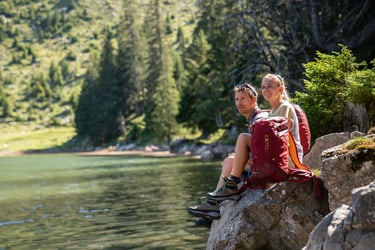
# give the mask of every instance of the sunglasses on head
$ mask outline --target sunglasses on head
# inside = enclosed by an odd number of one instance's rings
[[[251,93],[253,96],[257,96],[257,93],[255,89],[250,85],[246,83],[242,83],[244,84],[241,84],[236,87],[239,91],[243,91],[245,89],[249,89]]]

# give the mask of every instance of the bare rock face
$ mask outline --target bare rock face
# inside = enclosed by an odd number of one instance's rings
[[[321,155],[323,151],[334,146],[342,144],[350,139],[350,133],[348,132],[344,132],[340,133],[334,133],[326,135],[323,136],[316,139],[314,144],[310,151],[305,155],[303,160],[305,164],[306,164],[312,169],[321,169],[322,165],[322,160]]]
[[[329,209],[332,211],[338,208],[343,204],[348,204],[351,200],[351,193],[354,188],[365,186],[375,179],[375,156],[374,152],[360,152],[355,154],[345,154],[337,155],[333,152],[341,152],[342,144],[335,147],[324,151],[323,152],[323,166],[321,172],[321,177],[324,181],[324,184],[328,191],[329,195]],[[331,157],[324,157],[324,155],[328,155]]]
[[[301,249],[306,243],[310,233],[317,223],[328,213],[327,200],[327,196],[317,199],[315,195],[315,188],[313,182],[306,183],[279,183],[268,189],[256,190],[252,190],[244,195],[238,202],[232,201],[225,201],[220,205],[221,216],[220,220],[214,221],[211,227],[211,231],[208,240],[207,249],[247,249]],[[324,194],[324,187],[320,189]]]
[[[371,182],[369,185],[353,190],[352,200],[350,205],[342,205],[323,219],[316,227],[311,234],[304,250],[319,250],[342,249],[347,249],[370,250],[374,249],[375,237],[375,182]]]

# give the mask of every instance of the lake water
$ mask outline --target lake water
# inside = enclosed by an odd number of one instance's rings
[[[130,249],[205,249],[209,232],[207,228],[194,226],[194,219],[185,211],[188,206],[197,204],[201,196],[214,189],[219,173],[220,162],[205,163],[189,157],[153,157],[131,156],[81,156],[70,154],[51,154],[49,155],[29,155],[17,157],[0,157],[0,250],[47,249],[105,249],[109,250]]]

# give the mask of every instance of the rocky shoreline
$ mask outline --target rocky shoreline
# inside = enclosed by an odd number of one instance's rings
[[[129,155],[152,156],[164,157],[179,156],[190,156],[199,158],[203,161],[222,160],[229,154],[234,153],[234,145],[230,145],[218,143],[208,144],[199,144],[193,141],[181,140],[182,141],[177,141],[170,146],[164,145],[155,145],[141,146],[134,144],[126,144],[111,146],[105,148],[101,147],[62,149],[54,149],[32,150],[22,151],[0,150],[0,157],[6,157],[36,154],[42,154],[67,153],[81,155]]]

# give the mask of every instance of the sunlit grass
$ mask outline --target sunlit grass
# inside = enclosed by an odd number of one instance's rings
[[[22,126],[16,125],[9,125],[0,123],[0,151],[7,150],[13,151],[36,150],[57,147],[71,139],[75,135],[74,128],[47,128],[43,127],[64,124],[71,125],[73,110],[69,103],[73,94],[82,85],[82,78],[91,62],[91,56],[95,51],[100,52],[103,45],[103,29],[109,25],[116,31],[124,11],[122,1],[107,1],[99,2],[92,0],[83,0],[79,2],[80,10],[86,9],[89,18],[85,20],[79,18],[80,14],[73,11],[68,13],[69,19],[72,23],[72,28],[61,35],[51,34],[40,40],[28,23],[33,20],[20,18],[18,14],[8,20],[12,25],[14,31],[23,31],[13,37],[5,36],[0,45],[0,65],[4,66],[1,73],[3,79],[7,79],[10,83],[3,85],[10,102],[14,104],[11,119],[15,121],[32,121],[42,125],[42,128],[37,128],[27,125]],[[64,60],[70,52],[77,57],[73,60],[68,60],[69,68],[69,77],[64,78],[64,85],[58,90],[60,101],[56,102],[30,100],[27,96],[29,84],[35,75],[42,74],[48,78],[49,69],[52,63],[58,64]],[[196,6],[193,0],[173,1],[162,3],[163,9],[163,15],[169,14],[172,18],[172,27],[173,33],[165,36],[166,41],[176,50],[179,43],[176,43],[178,28],[182,26],[186,40],[191,40],[191,36],[196,24],[194,20]],[[53,13],[64,6],[69,5],[71,1],[28,1],[23,4],[17,3],[14,12],[18,13],[18,7],[23,6],[19,9],[36,9],[42,6],[49,13]],[[37,58],[36,63],[31,63],[31,55],[21,57],[19,63],[10,63],[14,55],[21,55],[20,49],[13,46],[14,40],[18,40],[19,45],[26,50],[29,46]],[[148,10],[149,0],[139,0],[140,12],[144,6]],[[198,137],[182,130],[178,138],[188,134],[188,139]]]
[[[74,127],[63,127],[41,128],[31,126],[23,125],[6,125],[2,124],[0,127],[0,150],[22,151],[27,150],[35,150],[46,149],[60,146],[74,137],[76,133]]]

